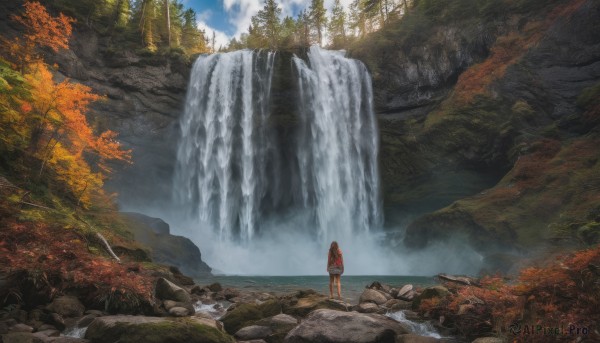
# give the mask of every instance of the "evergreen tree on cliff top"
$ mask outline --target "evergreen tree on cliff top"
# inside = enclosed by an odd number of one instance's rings
[[[281,14],[281,10],[275,0],[266,0],[263,9],[258,12],[256,16],[256,22],[261,35],[265,37],[268,43],[268,47],[271,49],[277,49],[281,28],[281,24],[279,18]]]
[[[324,0],[312,0],[309,8],[309,12],[311,23],[316,31],[317,39],[319,45],[322,45],[322,40],[323,32],[327,24],[326,10],[324,7]]]

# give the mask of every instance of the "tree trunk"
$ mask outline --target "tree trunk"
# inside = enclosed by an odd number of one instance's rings
[[[170,15],[170,11],[169,0],[164,0],[165,12],[166,19],[167,39],[168,46],[171,47],[171,32]]]

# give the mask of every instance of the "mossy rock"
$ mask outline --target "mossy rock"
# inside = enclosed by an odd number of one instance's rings
[[[235,342],[232,337],[221,331],[215,328],[192,321],[188,319],[178,319],[151,317],[135,316],[124,316],[120,315],[96,318],[87,329],[85,338],[89,340],[93,343],[137,343],[141,342],[150,343],[230,343]]]
[[[328,309],[342,311],[347,311],[348,307],[347,304],[331,299],[319,293],[304,293],[301,291],[295,296],[298,299],[284,306],[283,313],[298,317],[305,317],[310,313],[318,309]]]
[[[252,303],[243,303],[238,305],[232,310],[227,312],[225,316],[221,320],[223,323],[225,329],[228,333],[233,334],[242,328],[254,324],[261,319],[273,316],[282,312],[282,306],[280,302],[276,300],[269,300],[260,304]]]

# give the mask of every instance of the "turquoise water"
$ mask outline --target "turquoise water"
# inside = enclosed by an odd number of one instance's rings
[[[205,278],[195,279],[196,283],[202,285],[218,282],[224,287],[230,287],[248,291],[275,293],[276,295],[293,292],[297,290],[310,288],[324,294],[328,294],[329,276],[319,275],[317,276],[213,276]],[[413,276],[388,276],[374,275],[376,276],[362,275],[358,276],[354,275],[344,276],[341,277],[342,289],[342,297],[347,301],[351,303],[357,303],[359,296],[366,287],[375,281],[395,287],[400,287],[406,284],[411,284],[416,287],[430,286],[436,283],[433,277]]]

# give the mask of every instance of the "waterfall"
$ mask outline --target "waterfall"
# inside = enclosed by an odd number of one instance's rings
[[[313,274],[322,272],[322,252],[331,240],[339,240],[343,248],[356,250],[348,259],[356,270],[373,270],[373,265],[385,259],[373,255],[379,249],[370,230],[381,226],[382,218],[377,162],[378,152],[378,135],[373,108],[370,76],[362,62],[346,58],[342,52],[329,51],[313,46],[308,52],[306,61],[296,56],[288,63],[274,53],[246,50],[199,57],[193,66],[184,113],[180,122],[181,134],[175,170],[174,195],[179,208],[185,210],[186,235],[199,243],[207,262],[214,267],[230,273],[246,273],[283,275],[292,273]],[[293,80],[285,79],[282,86],[282,76],[289,72]],[[277,98],[271,99],[271,88],[277,90]],[[275,65],[279,73],[274,77]]]
[[[371,79],[364,65],[356,60],[345,58],[343,52],[329,51],[312,46],[308,54],[308,63],[295,56],[293,60],[297,70],[301,103],[302,126],[297,154],[300,171],[303,206],[314,209],[318,230],[321,240],[328,241],[341,237],[347,238],[381,224],[382,219],[377,162],[378,146],[378,133],[373,112]]]
[[[175,179],[175,195],[179,203],[202,223],[216,229],[221,240],[229,240],[237,236],[244,240],[252,240],[260,214],[258,205],[267,188],[267,160],[271,147],[270,136],[265,127],[269,114],[270,91],[274,57],[272,52],[260,53],[244,50],[230,53],[200,56],[193,66],[184,112],[181,122],[181,137],[177,155]]]

